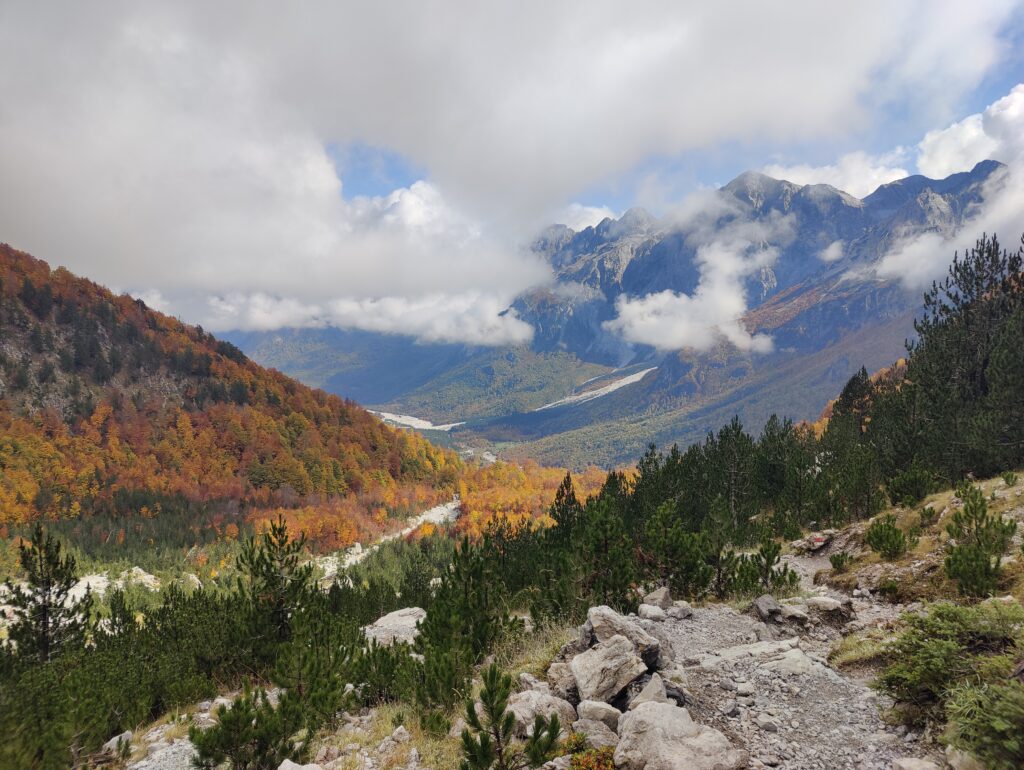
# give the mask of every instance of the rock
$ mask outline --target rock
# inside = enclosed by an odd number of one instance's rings
[[[395,729],[391,736],[392,739],[397,743],[404,743],[411,740],[411,735],[404,726],[401,725]]]
[[[578,701],[580,697],[578,691],[575,678],[569,663],[555,662],[550,665],[547,674],[547,681],[553,695],[572,702]]]
[[[778,732],[779,728],[778,724],[772,717],[764,713],[760,713],[754,720],[757,727],[766,732]]]
[[[667,611],[667,614],[670,618],[679,620],[688,618],[692,616],[693,612],[692,608],[688,602],[677,599]]]
[[[592,626],[594,636],[600,644],[616,636],[623,636],[634,646],[642,659],[649,667],[653,668],[657,666],[660,655],[660,644],[657,639],[643,628],[638,622],[623,616],[606,606],[591,607],[588,613],[588,623]]]
[[[530,689],[546,692],[551,692],[551,687],[547,682],[543,682],[527,672],[522,672],[519,676],[519,683],[521,688],[525,690]]]
[[[598,721],[603,723],[613,731],[617,729],[619,718],[622,712],[609,704],[601,701],[585,700],[580,702],[577,708],[578,717],[582,720],[593,721]]]
[[[953,770],[984,770],[983,766],[979,761],[969,754],[960,750],[956,749],[951,746],[947,746],[946,751],[946,760]]]
[[[373,623],[363,628],[364,634],[368,640],[376,640],[378,644],[385,646],[392,646],[396,641],[410,643],[414,641],[419,632],[417,624],[426,617],[426,611],[420,607],[400,609],[383,616]]]
[[[720,708],[721,713],[728,717],[736,716],[739,712],[737,700],[727,700]]]
[[[322,765],[314,763],[301,765],[287,759],[286,759],[278,766],[278,770],[323,770]]]
[[[577,656],[571,661],[570,666],[581,699],[590,700],[610,701],[634,680],[646,673],[647,666],[637,653],[634,645],[627,637],[620,635],[613,635],[589,650]]]
[[[572,762],[572,755],[563,755],[565,756],[558,757],[544,764],[541,768],[541,770],[569,770]]]
[[[754,609],[759,617],[766,622],[777,620],[782,613],[782,607],[771,595],[766,594],[757,598],[753,604]]]
[[[669,610],[673,604],[668,586],[657,589],[646,595],[643,600],[644,604],[656,606],[663,610]]]
[[[809,657],[799,648],[794,648],[780,654],[761,665],[761,668],[781,674],[790,675],[806,674],[823,667]]]
[[[894,761],[892,765],[892,770],[939,770],[939,766],[935,763],[929,760],[914,758],[901,758]]]
[[[638,615],[640,618],[658,622],[666,620],[668,616],[664,610],[657,606],[649,604],[641,604],[638,609]]]
[[[763,641],[719,649],[713,654],[705,656],[700,659],[700,666],[704,668],[713,668],[729,662],[749,657],[756,658],[765,658],[781,654],[796,647],[799,642],[798,636],[793,638],[776,641]]]
[[[804,608],[796,604],[781,604],[781,616],[783,620],[796,622],[802,625],[807,624],[811,619]]]
[[[739,696],[751,696],[755,694],[755,689],[752,683],[748,682],[737,683],[736,691]]]
[[[629,710],[634,710],[640,705],[646,702],[657,702],[662,703],[668,701],[664,684],[659,674],[655,673],[644,687],[629,703]]]
[[[114,756],[118,755],[121,745],[129,745],[133,737],[133,732],[128,730],[112,738],[102,745],[102,751],[107,754]]]
[[[747,754],[734,748],[720,731],[693,722],[687,710],[671,704],[648,702],[623,715],[619,722],[619,742],[614,755],[615,766],[621,770],[737,770],[747,763]]]
[[[607,726],[604,722],[592,720],[578,720],[572,724],[572,731],[584,735],[587,740],[588,745],[592,748],[597,749],[607,746],[616,746],[618,742],[618,737],[614,731]]]
[[[536,716],[547,718],[552,714],[557,714],[562,725],[565,729],[579,718],[572,704],[551,694],[536,690],[527,690],[510,696],[508,703],[508,711],[514,714],[516,736],[525,737],[531,733]]]
[[[465,720],[461,717],[458,717],[453,723],[451,728],[448,733],[450,738],[460,738],[462,733],[468,726]]]

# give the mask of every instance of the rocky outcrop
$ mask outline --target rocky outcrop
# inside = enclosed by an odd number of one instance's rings
[[[688,711],[673,704],[648,702],[623,715],[618,724],[619,741],[614,756],[616,767],[626,770],[737,770],[747,763],[746,753],[734,747],[720,731],[693,722]]]
[[[426,611],[420,607],[400,609],[383,616],[373,623],[363,628],[363,632],[368,640],[373,640],[382,645],[389,646],[397,642],[412,643],[415,639],[419,632],[418,623],[426,617]]]
[[[615,636],[623,636],[634,646],[637,652],[646,664],[652,668],[658,665],[660,650],[660,644],[657,639],[645,630],[637,621],[619,614],[609,607],[605,606],[590,608],[588,615],[588,623],[596,640],[603,643]]]

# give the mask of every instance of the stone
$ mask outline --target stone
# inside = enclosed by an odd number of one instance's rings
[[[635,648],[640,657],[649,667],[653,668],[657,666],[660,656],[660,642],[636,621],[623,616],[606,606],[591,607],[588,613],[588,623],[592,626],[594,636],[600,644],[616,636],[625,637]]]
[[[544,764],[541,768],[541,770],[569,770],[572,762],[572,755],[563,755],[565,756],[558,757]]]
[[[719,708],[722,714],[728,717],[736,716],[739,712],[738,704],[736,700],[728,700]]]
[[[614,635],[587,651],[577,656],[571,661],[570,666],[581,699],[588,700],[610,701],[636,679],[646,673],[647,666],[637,653],[635,646],[629,639],[621,635]]]
[[[823,666],[807,656],[805,652],[799,648],[793,648],[782,653],[762,664],[761,668],[781,674],[791,675],[807,674]]]
[[[644,687],[629,703],[629,710],[634,710],[640,705],[647,702],[667,702],[666,689],[662,679],[659,674],[655,673]]]
[[[286,759],[278,766],[278,770],[323,770],[322,765],[316,763],[304,764],[298,764],[290,760]]]
[[[739,696],[751,696],[755,694],[755,689],[752,683],[748,682],[743,682],[738,684],[737,683],[736,691]]]
[[[395,729],[391,736],[392,739],[397,743],[405,743],[411,740],[411,735],[407,729],[401,725]]]
[[[796,622],[802,625],[807,624],[811,619],[804,608],[797,604],[781,604],[781,616],[783,620]]]
[[[608,746],[616,746],[618,742],[618,737],[614,731],[607,726],[604,722],[592,720],[578,720],[572,724],[572,728],[573,732],[584,735],[590,748],[599,749]]]
[[[646,595],[643,600],[644,604],[656,606],[663,610],[668,610],[674,605],[671,597],[669,587],[663,586]]]
[[[894,761],[892,765],[892,770],[939,770],[939,766],[935,763],[929,760],[914,758],[901,758]]]
[[[753,604],[754,610],[761,619],[766,622],[778,619],[782,613],[782,607],[771,595],[766,594],[757,598]]]
[[[619,719],[622,713],[618,709],[611,705],[601,701],[585,700],[580,702],[577,708],[578,717],[582,720],[593,721],[598,721],[603,723],[613,731],[617,729]]]
[[[129,745],[133,737],[133,732],[129,730],[111,738],[102,747],[103,752],[114,756],[118,755],[121,745]]]
[[[680,620],[688,618],[694,614],[691,606],[688,602],[677,599],[667,611],[667,614],[670,618]]]
[[[764,713],[760,713],[754,720],[757,727],[766,732],[778,732],[779,728],[778,724],[772,717]]]
[[[955,748],[951,746],[946,746],[946,760],[953,770],[984,770],[983,765],[971,755],[961,750]]]
[[[638,609],[638,616],[643,619],[659,622],[666,620],[668,616],[664,610],[657,606],[649,604],[641,604]]]
[[[426,612],[423,608],[414,607],[397,610],[383,616],[373,623],[362,629],[367,640],[375,640],[379,645],[390,646],[396,642],[412,643],[419,634],[418,623],[426,617]]]
[[[562,662],[553,662],[549,667],[547,674],[547,682],[553,695],[572,702],[579,701],[579,695],[574,675],[569,664]]]
[[[578,714],[572,704],[551,694],[536,690],[528,690],[512,695],[508,701],[508,711],[514,715],[516,736],[525,737],[531,733],[536,716],[540,716],[546,719],[552,714],[557,714],[562,726],[566,728],[578,719]]]
[[[551,687],[547,682],[543,682],[527,672],[522,672],[519,676],[519,683],[522,690],[530,689],[550,692]]]
[[[615,766],[621,770],[737,770],[747,764],[746,752],[735,749],[726,737],[716,729],[693,722],[687,710],[672,704],[648,702],[621,716],[618,728],[619,742],[614,755]]]

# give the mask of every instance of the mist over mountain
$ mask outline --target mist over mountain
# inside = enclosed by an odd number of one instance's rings
[[[531,248],[551,265],[555,281],[519,295],[507,310],[534,329],[529,345],[491,348],[414,342],[410,338],[359,331],[308,329],[233,334],[229,337],[256,360],[375,408],[445,424],[464,422],[450,431],[451,442],[487,446],[577,466],[592,462],[612,464],[632,457],[648,442],[690,441],[736,414],[754,431],[772,411],[798,419],[814,417],[828,398],[860,366],[881,367],[901,356],[920,297],[895,275],[879,273],[881,260],[924,235],[954,236],[1003,176],[1003,164],[988,160],[941,180],[915,175],[882,186],[862,199],[824,184],[800,185],[748,171],[719,189],[691,197],[681,209],[659,218],[638,207],[578,231],[555,223],[537,236]]]

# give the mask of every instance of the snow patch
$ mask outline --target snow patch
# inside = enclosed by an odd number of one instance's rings
[[[570,405],[582,403],[607,395],[622,388],[640,381],[649,373],[657,369],[659,367],[651,367],[615,381],[602,387],[574,394],[542,406],[532,411],[539,411],[565,405]]]
[[[373,414],[379,417],[387,423],[402,427],[406,427],[418,430],[432,430],[448,432],[454,428],[466,423],[463,422],[456,422],[440,425],[436,425],[427,420],[408,415],[404,415],[380,411],[368,410]]]

